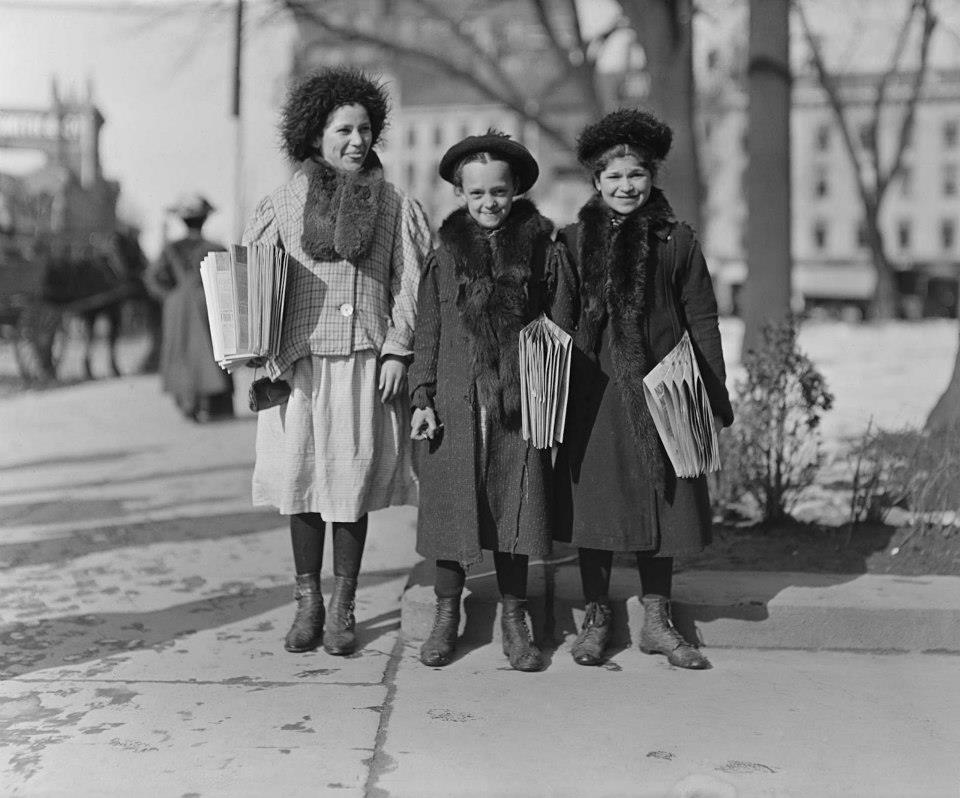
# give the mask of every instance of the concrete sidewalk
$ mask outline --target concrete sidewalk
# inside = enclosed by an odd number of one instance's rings
[[[361,649],[350,658],[285,653],[281,641],[292,614],[289,542],[284,518],[249,505],[254,425],[251,417],[201,428],[181,419],[151,377],[135,377],[0,398],[0,719],[0,795],[21,796],[532,796],[957,796],[960,785],[960,693],[957,689],[957,581],[949,579],[686,573],[677,576],[678,615],[702,637],[714,668],[703,673],[677,670],[631,645],[640,621],[631,574],[616,575],[621,624],[611,659],[600,669],[574,665],[567,648],[580,618],[576,569],[563,561],[535,567],[530,584],[550,666],[538,675],[512,672],[499,649],[493,579],[479,570],[471,576],[465,633],[456,661],[442,670],[419,664],[416,638],[431,621],[430,577],[413,549],[416,510],[403,507],[373,514],[357,611]]]

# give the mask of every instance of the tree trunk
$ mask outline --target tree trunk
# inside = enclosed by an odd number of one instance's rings
[[[870,317],[875,320],[891,319],[896,315],[897,301],[893,267],[887,256],[880,225],[880,211],[879,202],[864,201],[866,235],[877,280],[870,306]]]
[[[929,432],[934,432],[960,424],[960,329],[958,329],[958,345],[952,375],[946,388],[927,418],[925,427]],[[958,317],[960,317],[960,303],[958,303]],[[958,288],[960,288],[960,280],[958,280]]]
[[[670,154],[658,179],[678,217],[687,222],[697,231],[701,230],[701,204],[702,192],[699,157],[695,139],[694,101],[695,97],[692,51],[692,0],[622,0],[621,5],[637,35],[646,57],[646,66],[650,82],[649,109],[673,129],[673,142]]]
[[[747,352],[759,343],[764,324],[783,322],[790,314],[791,286],[791,208],[790,139],[791,83],[789,65],[789,0],[750,0],[748,83],[749,104],[748,123],[748,163],[746,182],[748,209],[746,238],[747,250],[747,277],[744,289],[744,336],[741,353]]]

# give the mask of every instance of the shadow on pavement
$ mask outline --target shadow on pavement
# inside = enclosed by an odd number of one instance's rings
[[[97,463],[112,462],[134,456],[159,451],[160,447],[146,447],[141,449],[131,450],[117,450],[42,458],[34,460],[20,461],[16,463],[0,466],[0,472],[43,467],[57,467],[67,465],[96,464]],[[78,483],[71,482],[69,487],[76,487]]]
[[[0,627],[0,678],[8,679],[44,669],[68,667],[84,668],[80,678],[94,678],[110,671],[114,665],[103,658],[149,649],[160,651],[183,643],[183,638],[198,632],[238,623],[288,605],[293,615],[292,586],[285,584],[272,587],[236,586],[231,592],[151,611],[86,614],[44,619],[28,623],[15,623]],[[369,646],[399,626],[399,608],[357,622],[357,633],[361,646]],[[278,629],[269,621],[239,631],[248,635],[251,641],[258,638],[271,650],[282,651],[282,643],[286,628]],[[363,573],[362,587],[370,587],[403,577],[395,571]],[[333,581],[332,576],[322,584],[324,592],[329,597]],[[239,633],[231,629],[231,638]]]
[[[282,526],[281,518],[272,510],[259,510],[221,515],[194,516],[126,524],[87,530],[77,530],[58,537],[13,543],[0,544],[0,564],[9,567],[30,566],[57,563],[89,554],[105,552],[121,548],[143,546],[158,543],[170,543],[228,538],[268,531]]]

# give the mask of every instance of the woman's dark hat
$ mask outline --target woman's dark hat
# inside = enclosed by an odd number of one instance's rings
[[[539,168],[537,162],[525,147],[504,133],[491,130],[482,135],[470,136],[450,147],[441,159],[438,170],[441,177],[448,182],[455,184],[457,166],[466,156],[479,152],[489,152],[497,155],[509,164],[517,182],[517,194],[525,194],[536,182],[539,175]]]
[[[359,69],[344,67],[331,67],[307,76],[299,81],[291,88],[282,112],[280,128],[283,149],[289,158],[297,162],[305,160],[315,154],[314,140],[323,130],[329,115],[340,106],[358,104],[365,108],[369,117],[375,145],[384,127],[389,109],[389,100],[384,84],[368,76]]]
[[[671,128],[649,113],[638,109],[620,109],[606,115],[597,122],[584,128],[577,141],[577,158],[583,166],[591,166],[596,157],[617,145],[628,144],[658,161],[663,160],[669,152],[672,141],[672,133]]]

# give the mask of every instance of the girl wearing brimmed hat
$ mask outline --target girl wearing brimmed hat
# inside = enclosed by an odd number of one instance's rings
[[[159,371],[163,390],[172,395],[181,412],[188,418],[201,422],[233,417],[233,379],[215,363],[209,329],[206,304],[200,277],[200,263],[209,252],[225,250],[221,244],[203,237],[203,227],[208,217],[216,208],[200,193],[184,194],[167,210],[180,218],[186,229],[186,236],[167,244],[147,272],[145,278],[148,289],[163,302],[162,334]]]
[[[273,506],[289,517],[296,578],[297,612],[284,647],[293,652],[312,650],[321,642],[328,653],[345,656],[356,648],[354,600],[367,530],[368,512],[392,505],[416,504],[417,490],[407,432],[409,409],[402,387],[413,340],[417,290],[423,262],[430,248],[430,230],[420,206],[384,180],[380,163],[373,149],[386,123],[388,100],[383,86],[354,68],[330,68],[301,80],[291,91],[282,112],[281,131],[285,154],[300,167],[289,181],[260,202],[242,240],[280,246],[290,255],[288,282],[280,352],[265,364],[269,377],[286,379],[292,389],[287,403],[258,413],[253,504]],[[334,588],[326,611],[319,586],[326,522],[332,522]]]
[[[433,630],[421,650],[422,663],[436,667],[450,662],[457,638],[465,568],[480,562],[483,549],[492,551],[502,602],[503,649],[513,669],[539,671],[544,662],[526,624],[527,570],[528,557],[550,553],[554,508],[550,451],[535,450],[520,434],[519,331],[542,312],[549,312],[561,326],[569,326],[574,301],[572,269],[564,253],[552,240],[553,226],[529,200],[514,198],[528,190],[538,178],[538,165],[524,146],[492,129],[486,135],[470,136],[449,149],[439,164],[440,177],[452,184],[465,206],[448,216],[439,229],[439,244],[429,259],[419,292],[419,311],[410,384],[413,405],[412,434],[415,439],[428,439],[420,459],[420,501],[417,552],[436,563],[436,612]]]
[[[734,420],[727,391],[715,296],[701,248],[690,226],[676,220],[664,193],[654,185],[658,168],[670,149],[672,130],[651,114],[635,109],[620,109],[583,130],[578,141],[578,158],[590,174],[596,194],[580,209],[577,222],[563,229],[560,235],[578,266],[581,304],[574,344],[586,357],[575,358],[568,431],[558,466],[570,471],[573,494],[572,542],[579,547],[586,616],[571,653],[580,665],[600,665],[611,631],[609,588],[613,552],[636,552],[645,618],[639,644],[644,652],[665,654],[672,665],[687,668],[709,668],[708,660],[675,629],[668,614],[674,556],[698,551],[710,541],[711,512],[705,477],[677,479],[663,448],[644,399],[642,379],[679,341],[685,328],[689,331],[719,428]]]

